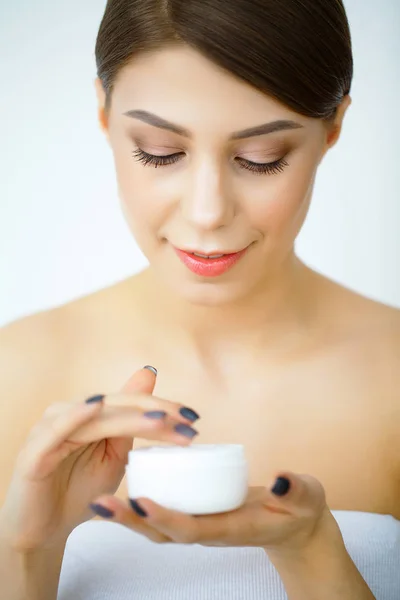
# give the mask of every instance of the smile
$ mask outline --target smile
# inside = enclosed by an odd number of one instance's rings
[[[240,251],[235,252],[208,254],[195,251],[183,250],[174,247],[175,252],[183,264],[192,272],[201,277],[215,277],[220,276],[225,273],[236,265],[246,253],[248,249],[248,247]]]

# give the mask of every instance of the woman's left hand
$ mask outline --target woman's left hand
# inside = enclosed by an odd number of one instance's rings
[[[327,505],[324,488],[318,480],[308,475],[300,475],[289,472],[280,472],[271,488],[257,487],[250,487],[244,505],[234,511],[211,515],[194,516],[167,509],[146,498],[141,498],[125,502],[113,496],[102,496],[94,500],[94,512],[98,515],[123,525],[145,536],[156,543],[198,544],[206,546],[231,547],[261,547],[268,551],[300,552],[312,546],[314,541],[327,536],[336,541],[340,540],[340,531]]]

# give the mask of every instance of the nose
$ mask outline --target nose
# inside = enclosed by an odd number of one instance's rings
[[[227,182],[219,168],[207,162],[198,168],[189,179],[188,187],[181,201],[181,211],[184,218],[193,228],[200,230],[209,231],[218,229],[226,226],[230,224],[235,214],[235,208],[232,194],[229,192]]]

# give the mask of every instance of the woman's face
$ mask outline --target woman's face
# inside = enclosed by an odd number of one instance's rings
[[[217,305],[233,302],[263,288],[293,252],[294,241],[307,214],[317,168],[324,153],[332,142],[326,124],[300,115],[222,70],[193,50],[182,46],[140,56],[120,73],[113,93],[111,110],[107,122],[103,112],[104,96],[100,81],[96,80],[101,122],[113,151],[120,199],[125,217],[138,244],[157,275],[181,297],[194,304]],[[179,257],[175,249],[185,249],[208,255],[233,253],[247,249],[236,264],[224,272],[213,264],[210,271],[194,273]],[[262,126],[264,133],[247,131]]]

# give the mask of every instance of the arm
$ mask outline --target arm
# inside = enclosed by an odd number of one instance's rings
[[[16,457],[31,428],[41,415],[45,407],[56,397],[60,397],[62,382],[60,375],[60,355],[56,342],[57,324],[53,316],[54,312],[49,315],[41,314],[21,319],[0,329],[0,436],[4,449],[0,457],[0,597],[9,600],[56,600],[59,579],[65,543],[49,550],[33,551],[28,552],[16,549],[7,537],[6,530],[7,523],[2,522],[1,511],[12,476]]]
[[[56,548],[46,550],[27,552],[20,552],[12,548],[2,536],[0,540],[0,571],[1,595],[8,600],[56,600],[60,574],[65,547],[65,543]]]
[[[278,572],[286,590],[289,600],[341,600],[376,600],[351,558],[346,549],[338,526],[332,520],[325,533],[321,532],[305,550],[297,553],[289,554],[266,551],[272,563]],[[330,517],[326,520],[334,519],[330,512]]]
[[[13,474],[15,460],[31,429],[41,417],[46,407],[57,399],[63,401],[65,382],[68,376],[68,353],[61,352],[62,342],[58,341],[56,321],[54,315],[45,313],[28,317],[12,323],[0,329],[0,435],[3,451],[0,455],[0,509],[3,505]]]

